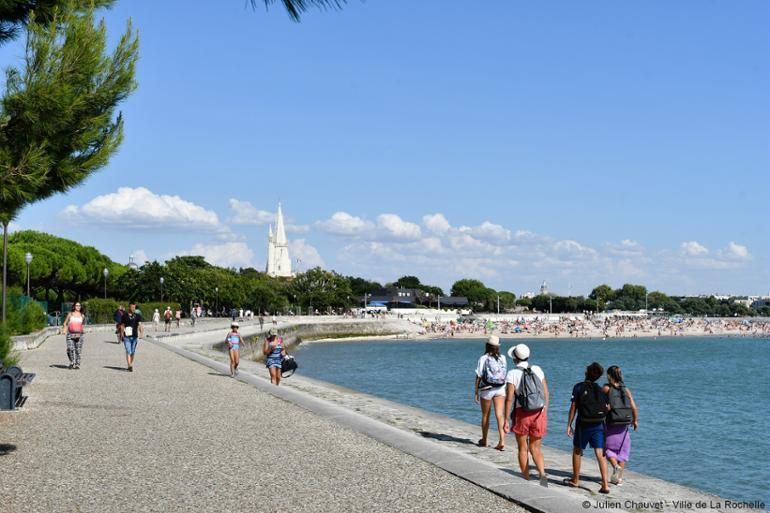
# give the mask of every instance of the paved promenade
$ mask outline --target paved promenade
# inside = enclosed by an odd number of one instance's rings
[[[19,412],[0,414],[0,512],[128,512],[210,512],[459,511],[522,511],[512,503],[417,458],[394,449],[361,434],[150,343],[140,343],[134,373],[125,372],[123,350],[109,333],[88,334],[81,370],[68,370],[63,337],[52,337],[39,348],[23,355],[23,367],[39,375],[29,389],[30,399]]]

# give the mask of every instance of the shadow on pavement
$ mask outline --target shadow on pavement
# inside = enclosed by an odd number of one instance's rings
[[[429,432],[425,431],[420,431],[417,433],[426,438],[435,439],[433,440],[452,442],[469,444],[476,445],[471,439],[467,438],[460,438],[450,435],[438,433]]]
[[[103,368],[113,370],[125,372],[127,372],[127,368],[125,367],[108,366],[104,366]]]
[[[0,456],[3,456],[9,454],[9,453],[14,451],[17,449],[16,445],[10,444],[0,444]]]
[[[48,366],[51,368],[65,369],[69,371],[70,367],[69,365],[61,364],[52,364]]]

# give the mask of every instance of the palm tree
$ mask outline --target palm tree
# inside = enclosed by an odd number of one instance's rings
[[[317,7],[321,9],[340,9],[347,0],[280,0],[283,4],[291,18],[295,21],[300,21],[300,14],[312,7]],[[263,2],[267,8],[278,0],[262,0],[262,2],[258,0],[250,0],[252,7],[256,8],[258,4]]]

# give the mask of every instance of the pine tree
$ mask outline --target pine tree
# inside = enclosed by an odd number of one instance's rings
[[[123,119],[115,109],[136,87],[134,77],[138,51],[138,38],[130,23],[111,55],[106,53],[106,29],[104,21],[95,24],[93,8],[79,10],[77,1],[65,9],[53,8],[42,23],[37,23],[37,15],[32,11],[26,24],[26,49],[21,69],[11,68],[7,71],[5,92],[0,102],[0,222],[3,226],[3,319],[5,315],[5,295],[8,225],[24,206],[73,187],[106,164],[121,143],[123,135]]]

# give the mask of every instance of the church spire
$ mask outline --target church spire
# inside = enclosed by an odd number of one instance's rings
[[[279,201],[277,214],[276,219],[276,226],[275,241],[276,245],[283,246],[287,244],[287,239],[285,231],[284,222],[281,205]]]

